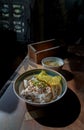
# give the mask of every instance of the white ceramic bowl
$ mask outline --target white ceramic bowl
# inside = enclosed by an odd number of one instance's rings
[[[63,76],[58,72],[53,70],[48,69],[32,69],[34,70],[30,70],[22,74],[18,77],[16,79],[13,85],[13,89],[16,96],[21,100],[30,105],[35,106],[43,106],[51,104],[57,101],[62,98],[65,94],[67,90],[67,82]],[[31,78],[35,75],[40,73],[42,70],[44,70],[48,75],[53,76],[61,76],[62,90],[61,94],[54,99],[48,102],[44,103],[37,103],[28,101],[27,99],[22,97],[20,94],[21,92],[24,88],[23,84],[23,80],[25,79],[29,80]]]
[[[64,60],[58,57],[45,57],[47,58],[43,58],[41,62],[44,67],[47,68],[52,69],[58,71],[62,68],[64,64]]]

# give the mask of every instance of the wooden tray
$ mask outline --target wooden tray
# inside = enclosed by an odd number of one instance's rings
[[[60,56],[60,55],[62,51],[63,46],[60,46],[62,45],[55,41],[57,40],[54,39],[49,39],[51,40],[47,40],[39,42],[28,44],[28,55],[30,60],[34,61],[34,62],[39,64],[40,62],[41,64],[41,60],[45,57],[52,56]]]

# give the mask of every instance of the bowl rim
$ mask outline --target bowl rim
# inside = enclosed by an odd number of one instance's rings
[[[15,94],[18,98],[26,103],[30,104],[28,105],[37,106],[45,106],[53,103],[57,101],[62,98],[65,94],[67,90],[68,86],[67,88],[67,82],[64,76],[58,72],[50,69],[40,68],[35,69],[29,70],[23,73],[17,77],[14,81],[13,86],[13,90]],[[16,93],[16,90],[15,85],[17,81],[18,81],[24,76],[28,73],[32,73],[31,72],[33,73],[33,71],[42,71],[43,70],[48,71],[54,74],[59,75],[61,76],[63,81],[64,81],[65,85],[64,90],[61,95],[60,95],[55,99],[49,102],[45,103],[40,103],[30,102],[29,103],[27,99],[21,97],[17,91]]]
[[[62,58],[58,57],[52,57],[54,56],[50,57],[46,57],[41,60],[41,64],[46,67],[53,68],[58,68],[63,66],[64,64],[64,60]],[[50,60],[54,61],[52,60],[56,61],[56,59],[61,61],[61,64],[59,66],[55,66],[47,65],[46,66],[45,61],[50,61]]]

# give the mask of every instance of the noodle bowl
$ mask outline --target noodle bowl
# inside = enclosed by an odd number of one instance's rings
[[[65,93],[67,89],[67,83],[64,77],[59,73],[55,71],[47,69],[34,69],[29,71],[28,71],[24,73],[18,77],[17,78],[15,81],[15,82],[13,86],[14,91],[17,97],[22,100],[31,105],[37,106],[41,106],[50,104],[58,100],[63,97],[63,96]]]

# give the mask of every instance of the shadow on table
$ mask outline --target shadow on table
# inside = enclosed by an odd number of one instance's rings
[[[34,110],[33,112],[30,110],[29,109],[28,104],[27,107],[30,114],[36,121],[42,125],[50,127],[64,127],[72,123],[76,120],[79,115],[81,106],[79,100],[73,91],[68,88],[68,89],[66,93],[63,98],[58,101],[57,102],[52,104],[53,105],[49,105],[44,107],[34,107],[33,105],[32,109]]]
[[[69,81],[73,79],[74,78],[74,74],[67,70],[63,69],[62,69],[58,72],[60,73],[65,77],[66,81]]]

